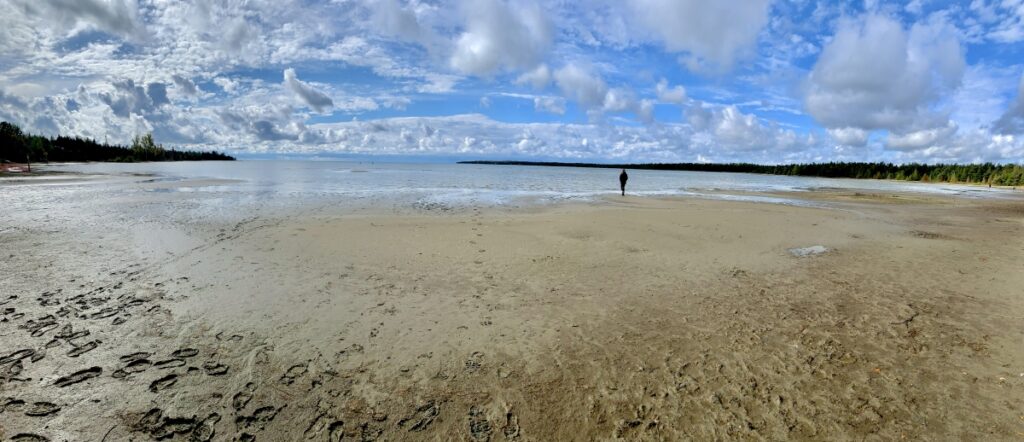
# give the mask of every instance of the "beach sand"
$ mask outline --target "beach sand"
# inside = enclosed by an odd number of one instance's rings
[[[102,220],[73,228],[5,227],[0,265],[0,437],[35,436],[56,440],[494,440],[960,440],[1021,440],[1024,428],[1024,201],[862,193],[804,192],[801,197],[831,208],[711,200],[615,197],[588,204],[396,214],[317,212],[223,224],[213,221],[107,228]],[[789,250],[821,245],[827,251],[798,257]]]

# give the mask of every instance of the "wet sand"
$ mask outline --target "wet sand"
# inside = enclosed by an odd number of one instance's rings
[[[226,224],[210,220],[125,227],[99,219],[79,227],[3,225],[0,270],[0,437],[21,440],[334,440],[749,440],[1020,440],[1024,428],[1024,201],[909,195],[872,195],[835,191],[800,195],[830,208],[692,199],[610,198],[591,204],[433,212],[344,214],[318,211],[281,217],[256,217]],[[788,250],[818,245],[828,251],[797,258]]]

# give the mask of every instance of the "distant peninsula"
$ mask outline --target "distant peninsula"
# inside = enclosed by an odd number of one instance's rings
[[[209,160],[234,161],[234,157],[215,151],[196,151],[169,149],[155,143],[152,134],[136,136],[130,145],[126,146],[101,143],[91,139],[60,135],[54,138],[24,133],[19,126],[6,122],[0,122],[0,163],[92,162],[134,162],[157,161],[192,161]]]
[[[774,165],[763,165],[748,163],[662,163],[616,164],[559,162],[512,161],[460,161],[459,164],[505,165],[532,166],[572,167],[683,171],[750,173],[778,175],[838,178],[872,179],[979,184],[985,184],[1001,186],[1024,186],[1024,166],[1012,164],[999,165],[991,163],[969,164],[929,164],[911,163],[898,165],[890,163],[840,162]]]

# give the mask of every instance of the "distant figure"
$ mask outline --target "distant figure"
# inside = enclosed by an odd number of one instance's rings
[[[621,191],[622,196],[624,196],[625,188],[628,178],[628,176],[625,169],[622,169],[621,174],[620,172],[619,178]]]

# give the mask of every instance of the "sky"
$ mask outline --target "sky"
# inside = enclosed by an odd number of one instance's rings
[[[621,162],[737,162],[777,163],[843,161],[1022,163],[1024,159],[1024,0],[914,1],[715,0],[593,0],[589,1],[413,0],[0,0],[0,118],[33,133],[78,135],[125,144],[135,135],[149,133],[166,146],[222,150],[246,158],[340,158],[368,156],[432,159],[498,159]]]

